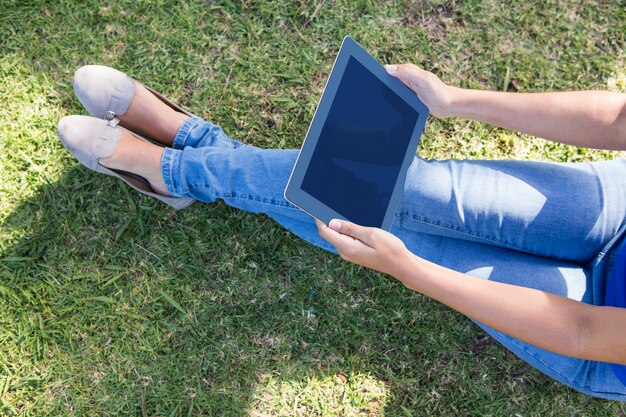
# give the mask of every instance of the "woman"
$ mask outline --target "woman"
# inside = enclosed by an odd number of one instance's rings
[[[308,242],[341,255],[344,259],[390,274],[411,289],[434,298],[467,315],[510,350],[552,378],[589,395],[626,401],[626,326],[626,250],[622,244],[626,222],[626,160],[571,164],[528,161],[426,161],[416,157],[408,172],[404,195],[390,233],[333,219],[327,227],[284,200],[283,191],[297,155],[297,150],[259,149],[228,138],[220,127],[193,116],[119,71],[97,65],[79,68],[74,78],[75,93],[93,117],[70,116],[60,120],[58,132],[65,147],[89,168],[121,178],[133,187],[180,209],[196,200],[212,202],[218,199],[247,211],[264,213]],[[431,73],[410,64],[387,66],[387,70],[414,91],[436,117],[463,117],[578,146],[626,150],[626,95],[604,91],[522,94],[468,90],[448,86]],[[141,140],[137,135],[147,136],[152,142]]]

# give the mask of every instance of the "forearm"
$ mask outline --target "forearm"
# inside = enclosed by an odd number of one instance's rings
[[[562,297],[532,289],[495,282],[462,274],[429,262],[410,254],[402,270],[396,277],[408,287],[439,301],[464,314],[496,330],[545,349],[566,355],[579,357],[584,356],[581,348],[579,320],[585,308],[584,304]]]
[[[431,297],[492,328],[516,338],[551,351],[578,358],[626,364],[626,308],[594,306],[538,290],[472,277],[429,262],[412,254],[398,237],[378,228],[360,226],[348,221],[333,219],[328,225],[315,219],[320,236],[332,244],[343,259],[389,274],[400,280],[407,287]]]
[[[608,149],[626,149],[626,94],[604,91],[593,91],[538,93],[511,93],[463,89],[451,87],[452,91],[449,113],[454,116],[475,120],[559,142],[579,146]]]

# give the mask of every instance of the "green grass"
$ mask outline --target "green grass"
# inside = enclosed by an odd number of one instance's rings
[[[196,113],[221,124],[231,136],[261,147],[299,148],[342,37],[349,33],[382,62],[415,62],[455,85],[499,90],[511,88],[513,80],[526,91],[624,87],[626,10],[622,2],[520,1],[295,1],[124,2],[0,0],[0,416],[189,416],[291,416],[554,415],[613,416],[626,414],[622,404],[587,397],[548,379],[500,347],[464,317],[382,275],[352,265],[302,242],[263,216],[243,213],[222,204],[196,205],[179,213],[119,185],[119,181],[84,170],[62,147],[55,132],[57,120],[66,114],[86,114],[71,92],[71,75],[80,64],[97,63],[114,66],[145,82]],[[578,161],[613,158],[619,154],[558,145],[470,121],[430,119],[419,153],[426,158],[503,158]]]

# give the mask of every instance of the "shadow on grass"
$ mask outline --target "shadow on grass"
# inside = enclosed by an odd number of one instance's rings
[[[316,298],[324,275],[297,257],[302,255],[298,243],[260,216],[243,215],[221,205],[203,206],[199,204],[183,213],[174,212],[149,199],[130,194],[116,182],[75,167],[65,173],[57,183],[42,187],[37,194],[14,210],[3,225],[7,233],[16,236],[15,243],[1,254],[2,344],[5,354],[0,361],[8,382],[5,394],[18,401],[5,407],[4,412],[18,412],[19,404],[37,404],[49,413],[88,414],[118,410],[124,414],[177,415],[188,412],[210,415],[241,415],[257,401],[264,381],[276,389],[277,401],[291,402],[284,389],[298,391],[309,377],[322,379],[334,374],[356,344],[363,349],[363,339],[346,336],[343,326],[335,327],[335,311],[326,311]],[[321,257],[326,265],[330,260],[313,248],[303,255]],[[285,378],[296,381],[290,389],[278,382]],[[379,405],[383,406],[384,389],[379,387]],[[306,395],[301,404],[319,400]],[[276,250],[277,245],[287,244],[289,250]],[[360,366],[349,366],[353,372],[363,371]]]

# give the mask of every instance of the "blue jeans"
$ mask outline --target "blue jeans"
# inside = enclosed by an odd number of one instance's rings
[[[613,251],[624,234],[626,214],[626,159],[589,163],[555,163],[528,161],[429,161],[416,157],[409,170],[404,194],[391,230],[416,255],[454,270],[487,279],[543,290],[594,305],[603,305],[605,284],[613,259]],[[182,125],[171,148],[166,148],[162,161],[162,173],[169,193],[179,197],[192,197],[205,202],[221,199],[231,206],[255,213],[264,213],[301,238],[326,250],[336,253],[335,249],[320,237],[311,217],[284,199],[283,192],[299,150],[261,149],[228,138],[220,127],[193,116]],[[626,401],[626,387],[616,378],[608,363],[577,359],[549,352],[496,331],[478,323],[481,327],[518,356],[549,376],[579,391],[598,397]]]

